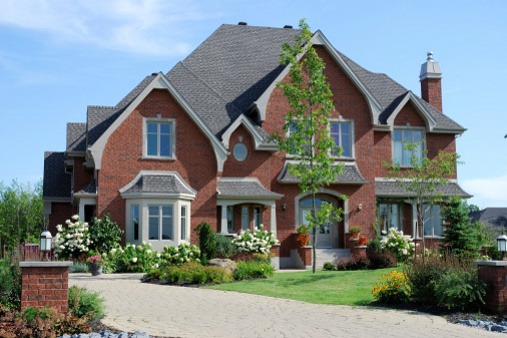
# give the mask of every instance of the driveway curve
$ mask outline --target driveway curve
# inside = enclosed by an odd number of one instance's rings
[[[102,322],[106,325],[124,331],[143,331],[155,336],[172,337],[461,337],[500,337],[500,334],[449,323],[441,317],[409,311],[388,310],[346,306],[312,304],[303,302],[262,296],[197,288],[180,287],[140,283],[141,274],[116,274],[93,277],[87,274],[70,274],[69,285],[77,285],[100,293],[105,298],[106,315]]]

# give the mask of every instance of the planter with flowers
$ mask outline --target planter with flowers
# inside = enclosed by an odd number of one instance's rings
[[[366,247],[366,246],[368,243],[368,238],[364,236],[360,236],[356,244],[356,246],[361,247]]]
[[[359,240],[359,236],[361,231],[361,228],[357,226],[353,226],[349,228],[350,240],[353,241],[357,241]]]
[[[301,247],[308,246],[310,242],[310,227],[306,225],[302,225],[297,228],[298,235],[298,240],[300,244]]]
[[[100,255],[93,255],[89,257],[87,261],[89,265],[89,269],[92,275],[93,276],[97,276],[101,274],[102,274],[102,259]]]

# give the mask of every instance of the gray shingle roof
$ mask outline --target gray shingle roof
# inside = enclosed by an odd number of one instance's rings
[[[411,192],[407,192],[403,185],[397,182],[389,181],[375,181],[375,193],[377,196],[390,197],[412,197],[416,195]],[[446,197],[456,196],[461,197],[468,198],[473,197],[464,191],[457,183],[453,182],[448,183],[443,185],[438,188],[437,191]]]
[[[470,213],[469,215],[472,219],[472,221],[479,221],[487,224],[489,228],[503,228],[503,229],[507,228],[507,208],[496,208],[492,207],[490,208],[486,208],[482,210],[475,212]]]
[[[66,140],[66,151],[85,151],[86,143],[86,123],[67,123]]]
[[[251,104],[257,99],[275,79],[284,68],[279,64],[280,54],[283,43],[292,41],[298,30],[290,29],[232,25],[222,25],[184,60],[175,66],[167,75],[169,80],[216,135],[221,136],[226,127],[242,113],[246,113]]]
[[[218,183],[217,192],[218,190],[218,196],[224,198],[255,198],[269,200],[280,199],[283,195],[278,194],[267,189],[256,179],[248,178],[249,179],[237,178],[219,178]]]
[[[195,192],[189,189],[181,182],[177,176],[173,174],[161,175],[153,175],[147,174],[145,175],[141,175],[135,183],[128,189],[122,192],[122,194],[148,193],[165,194],[184,194],[195,195]]]
[[[65,152],[45,152],[44,157],[44,166],[43,189],[43,198],[70,198],[71,190],[71,175],[65,173],[65,165],[64,167],[65,156]]]
[[[381,105],[383,110],[380,116],[380,123],[385,124],[387,120],[409,90],[408,90],[385,74],[379,73],[374,73],[367,70],[357,64],[341,52],[337,51],[344,60],[377,100]],[[425,107],[436,122],[435,128],[440,129],[446,129],[450,130],[463,131],[463,127],[436,109],[428,103],[420,98],[419,96],[415,95],[417,101]]]
[[[336,180],[332,183],[339,184],[363,184],[368,183],[362,175],[356,165],[345,165],[341,174],[337,176]],[[279,182],[284,183],[292,184],[299,183],[298,177],[292,175],[289,173],[287,164],[286,163],[280,174],[278,178]]]
[[[95,179],[91,179],[93,180],[85,187],[79,191],[74,194],[85,195],[93,195],[97,194],[97,190],[96,183]]]

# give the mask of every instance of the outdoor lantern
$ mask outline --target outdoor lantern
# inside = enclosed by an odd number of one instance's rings
[[[43,255],[42,259],[43,261],[45,257],[47,261],[48,259],[49,261],[48,254],[51,250],[52,242],[52,237],[51,233],[47,230],[45,230],[41,233],[40,242],[40,251],[41,251]]]
[[[497,240],[498,250],[501,254],[502,256],[502,260],[505,260],[505,255],[507,251],[507,237],[506,235],[502,233],[501,235],[497,237]]]

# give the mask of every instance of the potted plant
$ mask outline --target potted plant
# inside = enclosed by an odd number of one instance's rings
[[[101,274],[102,272],[102,259],[100,255],[93,255],[89,257],[87,261],[89,265],[90,273],[91,271],[92,276],[96,276]]]
[[[361,228],[358,226],[353,226],[349,228],[350,239],[353,240],[357,240],[359,239],[359,235],[361,231]]]
[[[368,241],[368,238],[364,236],[360,236],[357,243],[357,246],[363,246],[367,245]]]
[[[298,241],[299,241],[301,246],[305,246],[309,245],[310,241],[310,227],[306,225],[302,225],[297,228],[298,235]]]

